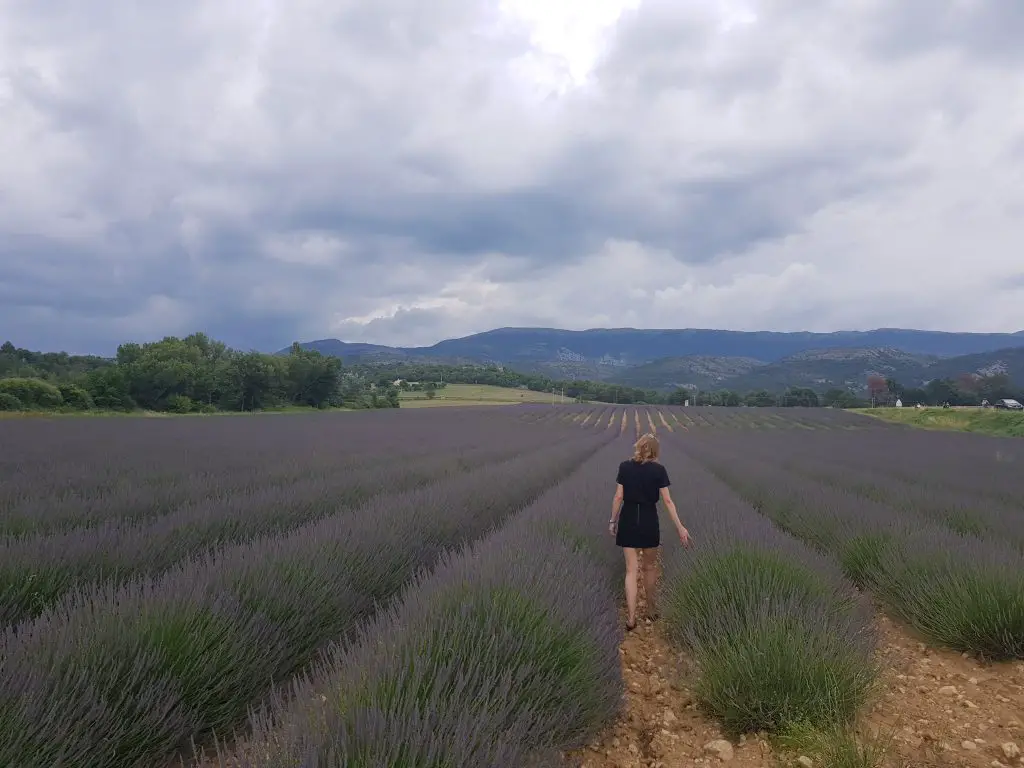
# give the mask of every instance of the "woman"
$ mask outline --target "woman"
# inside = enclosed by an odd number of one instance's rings
[[[688,546],[690,541],[689,533],[680,521],[669,490],[670,482],[665,467],[657,462],[660,448],[657,438],[649,433],[644,435],[634,444],[634,456],[619,465],[611,518],[609,522],[610,533],[616,536],[616,544],[623,548],[626,563],[625,586],[628,618],[626,629],[632,631],[636,626],[637,585],[639,552],[647,550],[643,565],[644,582],[648,603],[648,615],[652,620],[658,617],[653,603],[658,577],[656,549],[660,546],[660,533],[657,504],[659,497],[664,504],[675,526],[683,546]]]

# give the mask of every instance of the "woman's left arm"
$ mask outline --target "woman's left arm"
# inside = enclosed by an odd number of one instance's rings
[[[610,530],[614,533],[617,523],[617,519],[623,502],[624,494],[624,490],[621,483],[617,483],[615,494],[613,498],[611,517],[609,521]]]

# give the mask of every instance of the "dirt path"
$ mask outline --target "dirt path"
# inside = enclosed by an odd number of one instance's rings
[[[658,625],[643,621],[624,641],[621,651],[626,688],[626,705],[622,718],[587,748],[570,754],[570,759],[582,768],[674,768],[678,766],[721,764],[721,759],[704,747],[723,738],[715,724],[699,714],[685,681],[686,660],[671,648]],[[769,747],[756,739],[746,739],[742,744],[729,746],[732,757],[727,763],[738,768],[764,768],[774,765]]]
[[[625,683],[625,708],[621,718],[588,747],[568,754],[569,762],[582,768],[672,768],[695,765],[716,765],[724,762],[710,746],[724,747],[722,734],[715,724],[699,713],[687,683],[691,676],[690,666],[685,656],[675,651],[664,635],[661,621],[652,623],[640,618],[636,630],[628,632],[620,649]],[[737,768],[764,768],[777,765],[767,744],[755,738],[745,738],[741,744],[727,745],[728,764]],[[646,603],[641,582],[638,618],[646,615]],[[620,619],[625,622],[625,612]]]
[[[881,615],[878,620],[882,640],[879,655],[883,666],[881,694],[865,719],[870,728],[895,733],[888,766],[991,768],[1024,766],[1017,750],[1024,750],[1024,662],[985,665],[955,652],[929,648],[910,632]]]
[[[878,695],[865,714],[861,729],[868,735],[894,735],[884,764],[885,768],[1024,768],[1024,724],[1024,662],[985,665],[955,652],[927,647],[905,628],[879,614],[880,643],[878,655],[882,668]],[[626,686],[623,716],[588,747],[566,754],[568,764],[582,768],[670,768],[727,764],[736,768],[777,768],[798,763],[777,757],[766,742],[750,736],[721,755],[711,745],[723,738],[716,725],[698,711],[689,686],[694,672],[685,655],[675,650],[665,638],[662,622],[639,621],[637,629],[627,634],[619,652]],[[646,605],[641,584],[639,617],[644,617]],[[199,765],[212,768],[217,762],[211,761]]]
[[[882,666],[879,693],[864,716],[860,729],[867,737],[892,735],[884,768],[1024,768],[1024,710],[1024,662],[985,665],[951,651],[929,649],[909,632],[881,614],[878,619],[881,636],[878,658]],[[711,744],[723,738],[715,724],[698,712],[689,687],[694,673],[686,657],[668,643],[660,623],[640,622],[637,630],[627,634],[620,651],[626,688],[622,718],[586,748],[567,754],[569,764],[586,768],[670,768],[694,765],[729,765],[738,768],[774,768],[798,763],[773,754],[767,742],[748,736],[720,757]],[[645,615],[642,595],[639,616]]]

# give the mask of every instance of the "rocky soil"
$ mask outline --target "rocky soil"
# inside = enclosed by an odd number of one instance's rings
[[[865,737],[890,740],[883,768],[1024,768],[1024,662],[985,665],[972,658],[948,651],[929,648],[910,632],[882,615],[878,617],[881,639],[878,656],[882,671],[878,693],[859,727]],[[669,645],[659,624],[642,621],[636,631],[628,633],[620,650],[626,687],[623,717],[587,747],[568,754],[569,762],[581,768],[670,768],[728,763],[736,768],[764,768],[788,765],[812,767],[816,764],[805,755],[775,755],[767,741],[754,736],[730,744],[713,723],[699,713],[689,689],[694,673],[687,659]]]

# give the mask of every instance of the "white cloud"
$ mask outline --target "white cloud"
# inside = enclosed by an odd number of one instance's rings
[[[707,327],[822,330],[896,325],[971,330],[1018,330],[1020,323],[1020,247],[1024,237],[1024,79],[1019,44],[1024,14],[1005,3],[922,2],[599,0],[439,0],[435,3],[205,0],[145,8],[119,0],[95,7],[55,0],[5,5],[0,45],[0,321],[12,340],[27,346],[108,352],[120,340],[202,329],[235,345],[277,349],[295,339],[337,335],[352,340],[416,344],[504,325]]]

